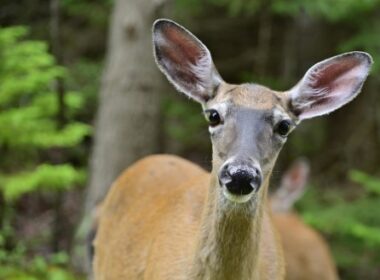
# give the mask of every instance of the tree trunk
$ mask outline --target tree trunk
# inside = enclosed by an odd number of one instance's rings
[[[77,235],[77,243],[74,253],[75,266],[79,263],[80,268],[85,268],[83,262],[86,245],[86,237],[93,226],[92,213],[95,206],[103,199],[111,184],[120,173],[133,162],[145,155],[159,151],[160,93],[164,85],[162,77],[154,62],[152,47],[151,31],[152,23],[157,17],[165,1],[161,0],[116,0],[111,20],[107,58],[101,85],[99,105],[96,122],[93,153],[90,164],[90,173],[88,189],[85,197],[84,216]]]

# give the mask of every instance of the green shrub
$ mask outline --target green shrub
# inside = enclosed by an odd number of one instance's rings
[[[361,187],[360,192],[356,193],[349,198],[343,197],[343,192],[338,189],[325,189],[321,192],[315,188],[311,188],[299,204],[302,215],[305,221],[325,234],[328,238],[338,265],[348,275],[344,275],[344,279],[359,279],[361,273],[369,275],[376,270],[380,261],[380,216],[378,209],[380,202],[380,179],[369,175],[360,171],[354,170],[349,173],[349,178]],[[350,273],[351,271],[359,275]]]
[[[76,149],[91,132],[90,126],[76,120],[79,110],[83,107],[84,101],[83,93],[71,91],[64,92],[64,105],[60,104],[55,85],[58,79],[67,79],[67,73],[64,67],[58,66],[54,58],[48,51],[48,46],[44,41],[27,40],[28,30],[23,26],[0,28],[0,152],[1,156],[0,171],[0,279],[58,279],[66,280],[76,278],[61,267],[65,264],[63,255],[53,255],[46,258],[40,257],[31,257],[26,241],[15,240],[14,219],[17,214],[17,208],[13,207],[22,196],[28,193],[52,192],[59,196],[64,191],[83,184],[86,176],[85,170],[70,163],[66,156],[72,149]],[[60,109],[65,111],[65,120],[60,119]]]
[[[58,96],[53,86],[57,78],[66,78],[66,72],[64,68],[56,64],[54,57],[48,53],[48,45],[44,42],[23,39],[27,36],[27,28],[19,26],[0,29],[0,147],[3,157],[2,164],[9,169],[4,172],[5,167],[0,174],[0,188],[6,200],[15,200],[25,193],[44,189],[55,190],[68,188],[82,182],[84,178],[84,172],[67,164],[42,163],[40,155],[46,153],[51,149],[63,148],[68,149],[76,146],[92,131],[89,125],[75,121],[75,113],[82,107],[83,99],[80,92],[67,92],[64,97],[65,114],[68,119],[63,128],[57,119],[59,108]]]

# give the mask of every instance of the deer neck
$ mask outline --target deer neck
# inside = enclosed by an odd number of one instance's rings
[[[234,205],[221,197],[220,187],[216,175],[212,174],[211,182],[202,219],[202,224],[195,253],[195,256],[190,279],[216,279],[220,280],[235,279],[257,279],[258,271],[259,246],[260,242],[264,204],[266,200],[267,183],[262,186],[262,189],[253,200],[244,204]]]

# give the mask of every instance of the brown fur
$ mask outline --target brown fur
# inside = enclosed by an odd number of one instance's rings
[[[95,245],[94,274],[96,279],[102,280],[131,279],[219,279],[283,279],[284,275],[281,250],[268,213],[266,209],[266,185],[257,199],[263,199],[254,217],[244,216],[241,212],[232,210],[228,215],[220,215],[218,211],[214,177],[210,178],[210,175],[192,163],[174,156],[159,155],[144,158],[126,170],[114,184],[103,205]]]
[[[301,217],[292,209],[295,202],[300,199],[305,191],[309,172],[309,163],[303,159],[299,159],[293,163],[283,175],[280,186],[270,198],[270,203],[273,211],[274,223],[281,237],[284,253],[286,268],[286,275],[285,279],[291,280],[338,279],[337,271],[327,244],[321,235],[315,230],[303,222]]]
[[[290,280],[334,280],[338,279],[337,271],[327,244],[321,235],[305,224],[295,212],[286,212],[284,213],[274,213],[273,218],[274,223],[279,232],[282,242],[283,249],[286,268],[286,275],[285,279]]]
[[[289,92],[276,92],[259,85],[245,84],[237,86],[224,83],[216,72],[211,73],[213,68],[206,51],[200,64],[193,67],[183,67],[196,83],[184,76],[179,64],[164,63],[170,57],[161,57],[163,45],[160,30],[163,23],[181,31],[181,35],[174,40],[181,40],[183,33],[188,40],[195,40],[184,29],[171,22],[162,20],[155,23],[154,32],[160,39],[155,41],[157,63],[168,78],[180,90],[201,103],[204,110],[218,110],[220,117],[217,124],[210,123],[209,129],[213,148],[213,171],[210,175],[196,166],[180,158],[165,155],[149,157],[140,161],[125,171],[114,184],[103,205],[95,242],[94,277],[99,280],[139,279],[160,280],[168,279],[189,280],[248,280],[252,279],[269,280],[284,279],[284,268],[282,250],[273,225],[267,201],[268,183],[274,164],[288,133],[300,120],[294,114],[300,114],[300,118],[308,118],[329,112],[348,102],[361,86],[369,67],[360,72],[352,94],[341,100],[328,100],[327,92],[317,97],[326,101],[319,103],[296,87]],[[220,173],[228,163],[237,166],[246,160],[260,172],[260,182],[245,202],[228,192],[225,182],[219,186]],[[289,131],[283,135],[276,129],[279,122],[288,118]],[[363,53],[355,53],[360,59],[369,65],[371,58]],[[301,251],[307,248],[300,237],[294,248]],[[291,229],[297,228],[297,220],[293,219]],[[322,254],[326,255],[326,246],[320,246]],[[186,55],[193,55],[192,45]],[[315,234],[304,232],[302,238]],[[324,63],[331,63],[340,57],[336,57]],[[309,273],[304,271],[302,277],[308,277]],[[317,268],[326,271],[326,266]],[[295,113],[294,102],[298,107]],[[301,83],[305,88],[310,85]]]
[[[209,105],[215,104],[229,100],[233,99],[234,104],[239,105],[243,107],[247,107],[258,110],[262,110],[269,109],[273,108],[276,104],[280,103],[285,108],[287,108],[286,103],[286,93],[282,92],[277,92],[263,86],[254,84],[248,84],[236,85],[225,83],[224,82],[219,86],[217,94],[214,99],[209,102]]]

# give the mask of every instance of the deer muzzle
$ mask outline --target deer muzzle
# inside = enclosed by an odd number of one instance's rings
[[[262,181],[262,174],[260,168],[251,161],[234,161],[232,162],[226,162],[221,168],[218,176],[220,185],[223,189],[223,193],[226,197],[228,199],[238,203],[247,202],[252,196],[252,195],[258,191],[261,185]]]

